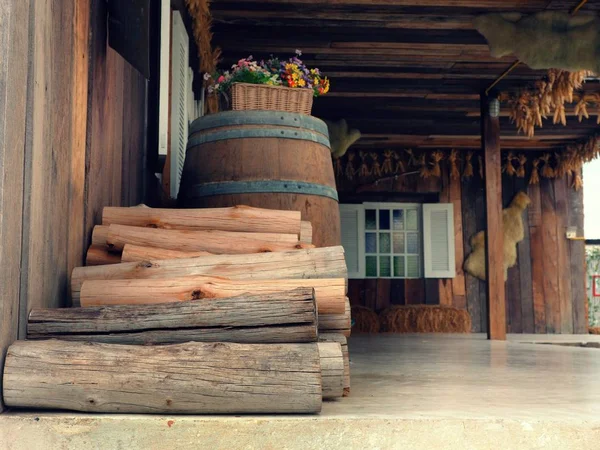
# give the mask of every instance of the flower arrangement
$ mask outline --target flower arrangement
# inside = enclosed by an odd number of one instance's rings
[[[283,61],[275,57],[257,62],[251,56],[241,59],[228,70],[211,75],[207,73],[203,76],[210,93],[228,93],[233,83],[241,83],[260,84],[293,88],[312,89],[314,98],[328,93],[330,86],[329,79],[321,74],[318,68],[308,69],[300,58],[302,51],[296,50],[296,56]]]

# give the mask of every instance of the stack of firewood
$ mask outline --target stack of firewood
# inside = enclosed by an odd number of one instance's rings
[[[350,331],[350,307],[346,296],[347,274],[342,247],[316,248],[310,243],[312,231],[310,224],[301,222],[300,213],[243,207],[181,210],[140,207],[124,208],[108,207],[103,210],[102,225],[95,226],[86,266],[74,269],[70,283],[74,308],[31,311],[28,322],[27,341],[17,342],[8,351],[4,376],[4,398],[7,405],[105,412],[248,413],[319,412],[323,400],[349,394],[350,380],[347,341]]]

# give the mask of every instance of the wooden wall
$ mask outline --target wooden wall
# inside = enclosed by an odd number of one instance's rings
[[[511,333],[587,333],[584,258],[584,242],[566,240],[567,226],[577,226],[579,236],[583,236],[583,202],[582,191],[573,191],[567,178],[552,180],[542,178],[540,185],[529,185],[526,179],[503,176],[503,207],[507,206],[518,191],[526,191],[533,202],[524,215],[525,238],[518,246],[518,264],[509,270],[505,289],[507,305],[506,311],[507,331]],[[418,175],[407,176],[402,182],[395,181],[357,188],[355,183],[341,182],[341,202],[382,201],[419,201],[418,195],[427,194],[421,201],[437,201],[454,204],[456,278],[444,280],[389,280],[379,279],[349,280],[349,296],[353,305],[362,305],[380,311],[393,304],[443,304],[467,309],[471,314],[474,332],[487,332],[487,312],[485,283],[464,272],[462,268],[464,259],[470,252],[469,238],[484,228],[485,220],[484,198],[484,184],[477,171],[473,177],[463,180],[450,180],[447,167],[443,167],[441,179],[421,180]]]
[[[99,220],[103,205],[130,205],[142,202],[144,173],[146,81],[106,45],[106,19],[105,2],[101,0],[67,0],[58,2],[50,0],[0,2],[0,165],[0,371],[8,345],[24,333],[28,311],[33,307],[58,307],[68,305],[68,280],[72,268],[82,264],[93,224]]]

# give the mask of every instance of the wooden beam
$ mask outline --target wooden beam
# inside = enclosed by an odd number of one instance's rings
[[[494,9],[507,10],[513,9],[524,10],[534,10],[545,9],[548,4],[548,0],[529,0],[525,2],[522,0],[421,0],[417,2],[414,0],[283,0],[262,0],[261,4],[278,4],[282,3],[304,5],[340,6],[361,5],[369,6],[373,7],[378,6],[391,6],[396,7],[405,6],[456,8]],[[256,0],[215,0],[214,3],[256,3]]]
[[[504,275],[504,254],[503,247],[501,161],[499,112],[499,102],[496,98],[482,97],[482,144],[484,155],[485,181],[486,229],[486,284],[488,311],[488,338],[494,340],[506,340],[506,329]]]

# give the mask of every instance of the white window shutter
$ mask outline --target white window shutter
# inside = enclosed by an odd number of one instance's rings
[[[425,278],[454,278],[456,274],[455,261],[454,225],[453,208],[453,204],[423,204],[423,230],[424,258]]]
[[[188,98],[189,38],[181,15],[178,11],[174,11],[173,16],[171,65],[172,63],[171,86],[171,92],[170,163],[170,194],[172,198],[177,198],[185,157],[188,134]]]
[[[340,204],[341,230],[342,245],[344,249],[349,278],[364,278],[365,269],[364,266],[364,253],[362,250],[364,246],[364,209],[362,205],[344,204]]]
[[[168,150],[169,103],[170,70],[169,72],[170,57],[171,23],[172,22],[170,0],[160,0],[160,66],[159,89],[159,121],[158,125],[159,143],[158,154],[166,157]]]

